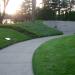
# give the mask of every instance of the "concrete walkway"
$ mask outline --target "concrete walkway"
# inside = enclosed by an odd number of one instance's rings
[[[64,32],[64,34],[71,34],[75,33],[75,21],[44,21],[43,23],[48,26],[54,28],[55,27],[59,30]]]
[[[64,36],[66,35],[62,35],[60,36],[47,37],[35,39],[23,42],[13,45],[4,49],[0,51],[0,75],[34,75],[32,69],[32,57],[35,50],[42,44],[50,39],[52,39]],[[68,28],[66,29],[67,28],[63,29],[64,28],[64,24],[63,26],[61,25],[62,26],[58,26],[58,29],[62,30],[65,34],[67,34],[74,33],[75,29],[75,27],[68,27],[72,29],[70,30]],[[51,27],[51,26],[50,22],[51,24],[50,20],[49,22],[45,22],[47,25]],[[52,24],[54,25],[53,22]],[[69,32],[67,31],[69,30]]]
[[[36,49],[37,48],[43,43],[50,39],[61,37],[62,36],[54,36],[52,37],[48,37],[35,39],[24,42],[17,44],[11,46],[4,49],[0,51],[0,75],[34,75],[32,69],[32,58],[33,54]]]

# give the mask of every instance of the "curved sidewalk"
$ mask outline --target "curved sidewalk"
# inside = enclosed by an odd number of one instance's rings
[[[55,28],[55,27],[59,30],[63,32],[65,34],[71,34],[75,33],[75,21],[43,21],[43,23],[49,27]]]
[[[62,36],[55,36],[51,37],[47,37],[35,39],[27,41],[13,45],[4,49],[0,51],[0,75],[33,75],[32,66],[32,57],[35,50],[43,43],[50,39],[61,37]]]

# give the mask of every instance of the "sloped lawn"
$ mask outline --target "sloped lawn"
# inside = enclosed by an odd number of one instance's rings
[[[52,40],[49,41],[45,43],[38,48],[34,54],[33,59],[33,70],[35,75],[75,75],[75,35],[71,35],[73,36],[69,36],[65,37]]]
[[[4,28],[10,28],[18,31],[25,34],[30,35],[30,36],[35,38],[40,37],[51,36],[64,34],[62,32],[56,29],[47,27],[48,26],[44,25],[42,21],[36,21],[34,22],[24,22],[11,25],[0,25],[0,27],[4,27],[2,28],[6,27]]]
[[[0,48],[3,48],[17,42],[24,41],[30,39],[41,37],[43,37],[47,36],[45,37],[50,36],[59,35],[64,34],[62,32],[52,28],[50,28],[46,26],[41,22],[43,21],[37,21],[33,22],[25,22],[13,24],[7,24],[1,25],[0,23]],[[9,38],[12,40],[7,40],[4,38]]]
[[[0,49],[12,44],[18,42],[30,39],[30,37],[21,33],[11,29],[7,28],[0,28]]]
[[[37,21],[33,22],[27,22],[20,24],[22,25],[18,24],[16,25],[22,28],[23,28],[29,32],[33,33],[34,34],[38,37],[48,36],[59,35],[64,34],[62,32],[53,28],[50,28],[45,25],[44,25],[42,21]]]

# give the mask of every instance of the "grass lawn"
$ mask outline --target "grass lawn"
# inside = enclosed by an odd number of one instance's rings
[[[25,22],[12,25],[3,25],[5,26],[2,25],[1,27],[7,27],[8,29],[8,27],[16,30],[29,35],[33,37],[37,37],[50,36],[58,35],[63,34],[61,31],[51,28],[48,27],[41,22],[43,21],[37,21],[33,22]]]
[[[30,37],[19,32],[16,31],[8,28],[0,28],[0,49],[12,44],[14,43],[30,39]],[[11,40],[8,39],[9,37]],[[8,40],[7,39],[8,39]]]
[[[38,48],[34,54],[33,59],[33,70],[35,75],[75,75],[75,35],[71,35],[73,36],[69,36],[57,39],[51,40],[45,43]]]
[[[62,32],[52,28],[50,28],[43,24],[42,21],[36,21],[34,22],[27,22],[23,23],[20,25],[18,25],[22,28],[23,28],[29,32],[33,33],[34,34],[38,37],[47,36],[57,35],[64,34]]]
[[[16,24],[11,25],[9,24],[1,25],[0,23],[0,48],[3,48],[9,45],[17,42],[24,41],[30,39],[41,37],[46,36],[58,35],[63,34],[62,32],[52,28],[46,27],[48,26],[43,25],[42,21],[36,21],[34,22],[24,22]],[[10,39],[12,40],[8,41],[4,38],[12,38]]]

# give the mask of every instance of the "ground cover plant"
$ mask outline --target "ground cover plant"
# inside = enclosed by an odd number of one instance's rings
[[[56,39],[49,41],[40,46],[36,51],[33,56],[33,70],[35,75],[75,75],[75,35],[71,35],[73,36],[69,36]]]

